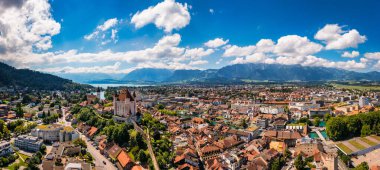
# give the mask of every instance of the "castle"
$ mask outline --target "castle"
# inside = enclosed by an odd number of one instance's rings
[[[113,99],[114,115],[122,117],[128,117],[132,116],[133,117],[135,116],[137,111],[136,104],[136,94],[134,91],[132,96],[128,89],[123,89],[118,92],[118,93],[114,95]]]

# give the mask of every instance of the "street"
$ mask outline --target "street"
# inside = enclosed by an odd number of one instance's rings
[[[105,156],[101,154],[99,150],[97,150],[85,136],[80,133],[81,139],[85,141],[87,146],[87,151],[92,155],[94,159],[95,167],[101,167],[106,170],[115,170],[117,169],[112,162],[109,161]],[[104,165],[103,161],[106,162],[106,165]]]
[[[87,139],[87,137],[78,131],[76,132],[80,134],[80,138],[85,141],[85,142],[87,146],[87,151],[92,155],[94,159],[95,167],[98,167],[102,169],[109,170],[115,170],[117,169],[112,162],[109,161],[105,156],[100,153],[100,151],[95,148],[91,143],[92,143],[91,141]],[[71,122],[67,122],[65,118],[66,118],[66,108],[62,108],[63,117],[58,121],[66,126],[71,126]],[[106,165],[104,165],[103,161],[106,162]]]

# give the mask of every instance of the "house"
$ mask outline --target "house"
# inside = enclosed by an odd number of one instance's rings
[[[92,127],[87,131],[86,136],[89,136],[87,137],[91,138],[95,135],[98,130],[97,128],[93,126],[94,127]]]
[[[118,162],[117,166],[119,170],[129,170],[133,167],[134,163],[130,157],[129,156],[127,152],[126,152],[123,148],[117,157]]]
[[[268,138],[272,140],[280,141],[284,141],[288,147],[294,147],[296,144],[296,140],[302,138],[301,134],[299,132],[295,131],[284,131],[268,130],[270,131],[266,131],[263,136]]]
[[[106,156],[107,154],[109,158],[110,157],[113,161],[116,161],[117,160],[117,156],[118,156],[122,149],[123,148],[121,148],[116,144],[115,144],[106,152]]]

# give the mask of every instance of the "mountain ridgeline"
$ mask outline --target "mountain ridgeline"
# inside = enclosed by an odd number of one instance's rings
[[[84,86],[76,83],[74,83],[70,80],[61,78],[53,75],[27,69],[17,69],[6,64],[0,62],[0,86],[11,86],[28,87],[33,89],[48,90],[56,90],[71,89],[75,89],[80,88]]]
[[[223,67],[219,69],[197,70],[180,70],[160,69],[146,68],[134,70],[125,76],[121,81],[136,82],[154,82],[158,83],[193,82],[229,82],[252,81],[324,81],[337,80],[341,81],[346,80],[361,80],[380,81],[380,72],[371,72],[363,73],[333,68],[319,67],[309,67],[298,65],[263,64],[251,64],[237,64]]]

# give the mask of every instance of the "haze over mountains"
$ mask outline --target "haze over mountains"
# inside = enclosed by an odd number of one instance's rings
[[[149,68],[144,68],[135,70],[123,76],[123,75],[92,74],[87,76],[82,74],[72,74],[69,76],[62,74],[60,76],[71,79],[78,82],[85,83],[175,83],[198,82],[218,83],[229,82],[252,81],[318,81],[341,80],[363,80],[380,81],[380,72],[371,72],[363,73],[333,68],[317,67],[309,67],[298,65],[263,64],[255,64],[251,63],[249,64],[238,64],[226,66],[219,69],[197,70],[178,70]]]

